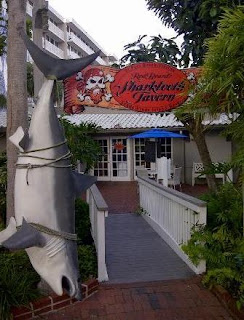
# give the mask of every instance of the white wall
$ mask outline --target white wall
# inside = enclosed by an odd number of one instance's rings
[[[207,145],[209,149],[210,155],[213,162],[218,162],[225,161],[227,162],[231,160],[232,150],[232,144],[230,141],[226,141],[225,137],[220,136],[220,134],[216,132],[212,132],[207,134],[206,135],[206,139]],[[191,179],[193,162],[202,162],[199,155],[197,147],[195,141],[191,139],[190,142],[185,142],[185,177],[186,183],[191,184]]]

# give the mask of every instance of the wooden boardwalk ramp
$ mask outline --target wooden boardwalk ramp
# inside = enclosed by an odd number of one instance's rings
[[[109,283],[126,283],[150,281],[168,280],[173,279],[185,279],[194,275],[193,271],[185,264],[140,215],[128,213],[129,214],[110,214],[106,219],[106,261],[109,279]]]

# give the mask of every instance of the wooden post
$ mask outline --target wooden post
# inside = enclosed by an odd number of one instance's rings
[[[7,195],[7,222],[9,221],[10,217],[14,215],[14,187],[15,165],[17,158],[17,148],[10,142],[8,138],[13,135],[19,126],[23,126],[24,130],[27,126],[27,87],[26,64],[26,49],[17,29],[16,26],[25,28],[26,1],[12,0],[8,2],[8,43],[7,54],[8,76],[7,108],[7,174],[8,178]]]

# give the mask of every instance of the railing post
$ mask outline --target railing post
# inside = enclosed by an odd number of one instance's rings
[[[98,281],[106,281],[108,280],[108,276],[106,267],[105,254],[105,218],[108,212],[104,211],[97,211],[97,250],[98,270]]]
[[[106,243],[105,242],[105,219],[108,215],[108,208],[97,187],[94,184],[87,192],[87,201],[89,205],[90,218],[92,233],[92,235],[96,249],[97,256],[98,272],[98,281],[102,282],[103,281],[107,281],[108,277],[105,258]]]

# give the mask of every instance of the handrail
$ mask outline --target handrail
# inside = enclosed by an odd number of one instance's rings
[[[206,207],[206,202],[186,194],[182,193],[178,191],[164,186],[151,179],[144,175],[139,171],[138,172],[138,178],[147,182],[148,182],[157,189],[158,192],[168,197],[173,200],[177,200],[177,198],[179,198],[186,203],[189,208],[197,212],[199,211],[199,207]]]
[[[185,254],[181,248],[182,244],[187,243],[191,236],[192,228],[195,225],[206,225],[207,207],[205,202],[172,189],[164,186],[148,178],[144,173],[138,172],[138,180],[140,200],[140,205],[146,214],[142,215],[145,219],[154,229],[168,244],[189,266],[194,272],[199,273],[205,272],[206,268],[205,261],[201,261],[198,266],[193,265],[186,254]]]
[[[91,186],[90,190],[93,196],[96,203],[97,208],[99,209],[97,210],[104,211],[108,211],[108,206],[101,194],[99,190],[95,184]]]
[[[95,184],[89,189],[87,191],[87,201],[89,205],[90,218],[91,226],[91,232],[94,242],[96,249],[97,254],[98,270],[98,281],[107,281],[108,277],[105,258],[105,219],[108,215],[108,207],[99,190]]]

